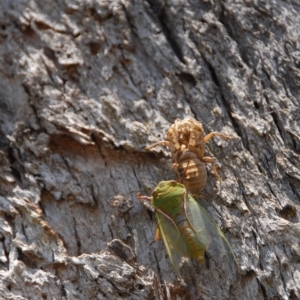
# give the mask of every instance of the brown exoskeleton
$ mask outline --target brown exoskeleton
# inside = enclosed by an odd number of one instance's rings
[[[164,141],[158,142],[145,148],[148,150],[159,145],[164,145],[169,147],[173,162],[173,170],[178,180],[183,183],[188,190],[193,194],[198,194],[204,187],[207,180],[207,175],[205,163],[210,163],[215,176],[220,180],[221,179],[216,169],[213,159],[208,156],[204,156],[204,144],[214,137],[218,136],[224,139],[232,139],[232,138],[221,133],[217,132],[213,132],[205,136],[202,123],[190,117],[182,120],[176,120],[167,132],[167,139]]]

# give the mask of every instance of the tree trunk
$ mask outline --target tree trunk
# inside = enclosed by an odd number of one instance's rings
[[[299,1],[172,1],[153,0],[141,1],[74,1],[2,0],[0,4],[0,104],[1,110],[0,135],[0,220],[1,224],[0,257],[0,294],[2,299],[300,299],[300,213],[299,108],[300,92]],[[182,281],[176,277],[161,241],[152,244],[157,221],[154,213],[137,200],[137,193],[150,196],[152,191],[160,181],[174,179],[169,149],[163,147],[147,152],[145,146],[165,139],[167,130],[177,118],[181,119],[192,116],[203,123],[206,133],[217,131],[232,136],[233,140],[225,141],[217,137],[208,143],[205,155],[213,157],[222,181],[217,181],[208,165],[208,181],[199,201],[226,235],[239,262],[240,276],[237,281],[227,269],[223,273],[209,256],[203,266],[195,261],[187,262]]]

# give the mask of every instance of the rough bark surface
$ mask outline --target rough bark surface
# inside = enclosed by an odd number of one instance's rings
[[[299,159],[300,139],[300,1],[237,1],[116,0],[112,1],[88,0],[0,0],[0,267],[0,299],[300,299],[300,163]],[[223,275],[210,257],[203,266],[194,261],[187,263],[184,282],[177,279],[169,262],[162,241],[149,245],[153,241],[156,222],[155,215],[136,199],[137,191],[148,196],[159,181],[174,178],[168,149],[159,148],[150,153],[144,150],[145,146],[163,139],[166,131],[176,118],[181,118],[192,116],[203,123],[206,133],[217,131],[236,137],[231,142],[216,138],[208,144],[205,152],[214,158],[223,181],[219,183],[209,170],[208,181],[200,201],[228,238],[239,262],[240,280],[235,280],[228,272]]]

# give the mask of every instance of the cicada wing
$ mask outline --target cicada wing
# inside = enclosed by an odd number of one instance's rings
[[[239,276],[238,273],[239,273],[237,261],[229,243],[224,235],[218,226],[215,222],[209,215],[203,207],[199,205],[193,197],[188,194],[185,199],[185,206],[187,217],[197,236],[199,240],[207,245],[207,252],[211,258],[217,262],[218,266],[222,268],[226,273],[231,273],[234,277]]]
[[[177,275],[181,278],[180,271],[180,264],[183,257],[190,257],[185,243],[180,234],[176,225],[169,216],[157,209],[156,213],[158,220],[158,224],[160,232],[162,238],[168,255],[172,265]]]

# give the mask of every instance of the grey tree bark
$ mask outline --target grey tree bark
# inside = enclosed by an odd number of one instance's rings
[[[300,80],[300,5],[298,1],[239,1],[113,0],[109,1],[91,0],[40,1],[36,0],[1,0],[0,5],[0,138],[0,294],[1,299],[300,299],[300,204],[299,120]],[[213,156],[223,181],[218,183],[208,166],[208,182],[200,201],[228,238],[239,262],[240,280],[234,280],[229,271],[222,273],[210,258],[202,265],[191,261],[183,280],[177,279],[168,259],[162,241],[152,244],[156,223],[155,215],[136,199],[137,191],[149,196],[158,182],[174,178],[168,149],[158,148],[151,153],[145,151],[145,146],[164,139],[166,131],[176,118],[192,116],[203,123],[206,133],[217,131],[233,136],[235,140],[227,141],[216,138],[206,147],[206,154]]]

